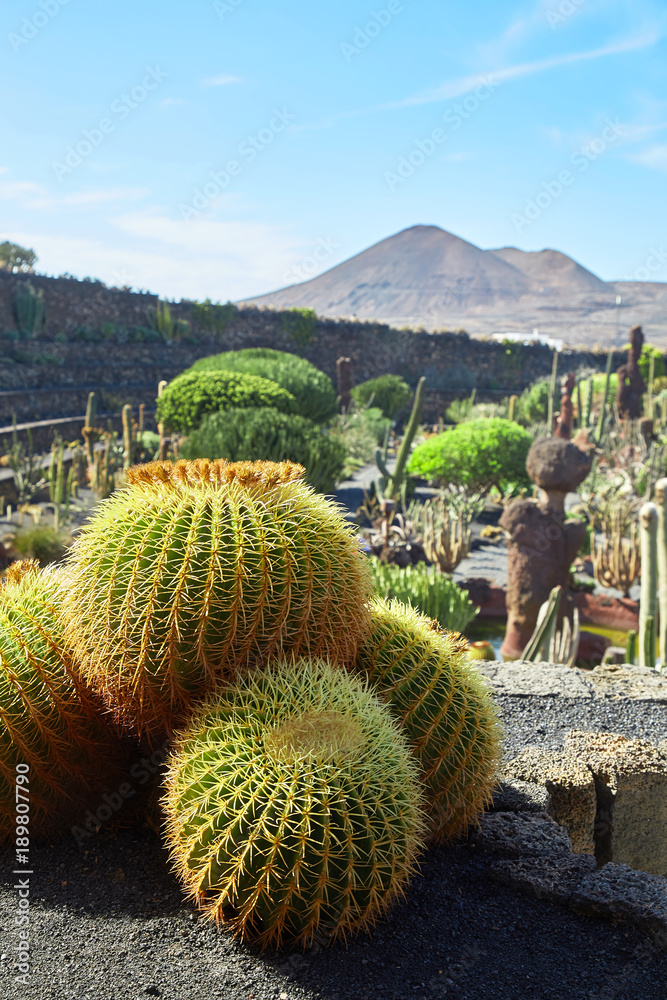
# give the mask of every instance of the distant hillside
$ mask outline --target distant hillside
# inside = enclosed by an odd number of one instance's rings
[[[512,246],[486,251],[436,226],[416,225],[393,235],[309,281],[246,300],[242,303],[278,308],[311,307],[321,316],[342,316],[381,321],[397,326],[422,326],[429,330],[464,327],[474,336],[506,331],[532,332],[534,328],[572,344],[600,343],[608,347],[624,341],[629,326],[641,322],[650,340],[667,348],[667,284],[640,282],[606,282],[563,253],[550,249],[528,253]],[[619,308],[616,301],[619,293],[623,300]]]

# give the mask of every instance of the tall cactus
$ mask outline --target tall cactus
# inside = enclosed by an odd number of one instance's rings
[[[372,588],[369,570],[351,530],[333,502],[315,493],[302,479],[303,469],[290,463],[234,463],[201,461],[149,464],[128,470],[128,485],[100,505],[75,542],[69,558],[69,587],[65,602],[69,639],[89,680],[123,723],[160,738],[183,720],[195,698],[205,695],[220,679],[284,654],[325,656],[342,663],[353,657],[368,626],[367,602]]]
[[[17,563],[8,572],[8,581],[0,590],[0,809],[0,839],[7,837],[16,824],[15,779],[18,765],[28,767],[31,835],[52,833],[54,826],[82,815],[93,790],[102,790],[107,782],[114,780],[123,761],[119,746],[103,722],[101,707],[80,678],[63,639],[60,617],[59,573],[53,570],[39,571],[37,563]]]
[[[376,449],[376,463],[382,477],[378,485],[377,494],[380,498],[395,500],[400,496],[405,477],[405,470],[415,436],[420,423],[423,404],[425,377],[419,379],[415,394],[411,414],[397,455],[395,467],[392,473],[387,469],[381,449]]]
[[[607,355],[605,374],[605,381],[604,390],[601,407],[596,436],[596,444],[600,445],[602,441],[604,434],[608,401],[608,397],[613,359],[613,353],[611,350]]]
[[[655,489],[655,501],[658,512],[657,541],[657,550],[659,597],[659,648],[663,672],[667,664],[667,478],[662,478],[657,481]]]
[[[638,661],[640,666],[655,666],[655,627],[657,616],[658,555],[657,550],[658,509],[654,503],[649,502],[643,505],[640,512],[641,536],[641,583],[638,638],[639,642]]]
[[[499,719],[484,679],[469,662],[466,640],[456,633],[445,632],[433,621],[407,605],[376,599],[371,603],[371,632],[361,647],[355,666],[386,699],[394,715],[401,723],[419,763],[428,809],[432,842],[439,843],[456,837],[477,821],[480,813],[489,802],[501,753]]]
[[[32,338],[43,329],[45,318],[44,294],[42,289],[37,290],[29,280],[17,287],[15,294],[15,312],[19,333],[28,338]]]
[[[423,826],[422,797],[409,747],[389,711],[361,681],[319,660],[274,664],[270,670],[253,674],[243,683],[222,688],[195,715],[177,741],[170,761],[164,802],[171,859],[189,894],[210,917],[223,922],[235,933],[266,948],[304,947],[314,942],[325,944],[373,925],[403,891],[420,849]]]

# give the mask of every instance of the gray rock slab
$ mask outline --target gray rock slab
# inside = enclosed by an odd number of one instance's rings
[[[609,863],[596,872],[585,877],[573,893],[568,905],[573,911],[603,917],[612,920],[631,924],[652,936],[660,947],[667,950],[667,879],[641,871],[637,871],[624,864]]]
[[[475,667],[488,678],[493,690],[498,694],[516,697],[558,697],[570,699],[605,699],[620,700],[625,699],[667,703],[667,676],[650,669],[627,664],[598,666],[592,671],[550,663],[530,663],[523,661],[476,661]]]

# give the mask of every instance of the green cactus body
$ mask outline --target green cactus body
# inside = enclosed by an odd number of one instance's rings
[[[402,724],[420,765],[431,823],[431,841],[439,844],[458,835],[475,822],[491,796],[501,752],[501,734],[496,710],[483,678],[468,661],[467,643],[460,635],[443,631],[435,622],[406,605],[375,599],[371,604],[371,634],[362,646],[355,665],[389,701],[391,709]]]
[[[106,781],[115,780],[123,760],[119,745],[103,722],[100,705],[85,687],[64,647],[59,619],[59,573],[54,571],[38,572],[37,563],[22,563],[10,571],[9,580],[0,590],[0,839],[5,839],[16,824],[17,814],[15,790],[17,767],[27,765],[28,782],[23,791],[29,795],[30,828],[33,835],[52,831],[55,826],[83,815],[92,793],[103,788]]]
[[[320,655],[343,663],[353,658],[369,623],[368,600],[371,589],[368,568],[351,531],[332,502],[313,492],[302,480],[303,468],[289,463],[230,463],[203,461],[147,464],[128,471],[128,487],[102,503],[75,543],[69,564],[70,586],[65,601],[68,638],[91,685],[100,692],[121,722],[157,738],[183,722],[193,700],[207,694],[221,678],[263,663],[273,655]]]
[[[166,780],[165,808],[167,837],[174,867],[188,892],[208,915],[244,938],[271,949],[326,943],[373,925],[403,891],[423,843],[423,798],[409,746],[388,710],[361,680],[319,659],[274,663],[267,670],[255,672],[238,684],[224,686],[201,708],[175,743]]]

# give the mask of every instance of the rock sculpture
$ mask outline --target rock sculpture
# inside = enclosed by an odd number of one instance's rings
[[[647,388],[638,366],[644,340],[641,326],[634,326],[630,333],[630,345],[626,363],[617,369],[618,379],[617,406],[620,419],[637,419],[642,417],[642,397]]]
[[[546,601],[553,587],[562,586],[566,594],[570,567],[585,536],[585,525],[581,522],[565,522],[564,500],[568,492],[574,492],[590,471],[592,460],[586,440],[577,435],[576,443],[557,437],[538,439],[529,450],[526,466],[529,476],[541,490],[538,499],[516,500],[507,506],[499,521],[509,537],[506,635],[500,651],[506,659],[516,659],[520,657],[535,628],[540,607]],[[571,616],[571,598],[561,600],[562,613]]]

